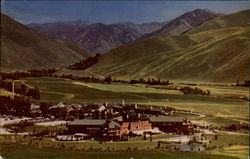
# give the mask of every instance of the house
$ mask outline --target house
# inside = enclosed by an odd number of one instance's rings
[[[148,122],[150,121],[132,121],[130,122],[122,122],[120,128],[120,135],[127,134],[130,132],[141,130],[147,130],[152,129],[152,124]]]
[[[153,117],[148,117],[150,122],[151,123],[153,127],[158,127],[160,131],[172,133],[183,134],[181,133],[187,134],[191,133],[192,129],[193,128],[191,123],[186,119],[188,118],[180,117],[159,117],[151,116]]]

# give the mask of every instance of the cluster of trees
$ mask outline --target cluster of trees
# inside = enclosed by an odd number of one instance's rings
[[[17,81],[14,85],[14,92],[19,94],[23,94],[21,95],[32,97],[34,99],[40,99],[40,92],[38,88],[39,87],[35,87],[33,88],[27,87],[27,85],[21,83],[17,83]],[[0,87],[3,88],[4,88],[9,91],[12,91],[12,86],[13,88],[12,82],[8,81],[0,81]]]
[[[91,76],[82,76],[84,77],[75,76],[71,75],[73,74],[67,75],[62,74],[61,76],[54,76],[56,77],[65,78],[73,80],[84,81],[82,82],[98,83],[105,83],[110,84],[112,82],[116,82],[123,83],[121,82],[125,83],[127,81],[120,80],[115,79],[117,78],[112,78],[111,76],[107,76],[103,79],[97,78],[99,77]]]
[[[250,87],[250,80],[245,80],[244,82],[240,83],[239,80],[237,80],[235,86],[238,87]]]
[[[17,80],[21,78],[32,77],[51,77],[54,75],[52,74],[56,72],[56,69],[54,68],[50,69],[45,70],[47,69],[37,70],[30,70],[27,72],[19,72],[19,71],[11,73],[1,73],[0,75],[2,78],[2,80],[10,79]]]
[[[14,99],[12,99],[8,96],[0,96],[0,104],[1,108],[0,110],[0,114],[6,114],[18,116],[28,116],[30,115],[30,111],[31,103],[29,99],[29,98],[22,96],[15,96]]]
[[[14,131],[15,131],[15,133],[19,132],[23,132],[25,129],[26,128],[30,126],[33,126],[34,124],[34,123],[26,121],[21,121],[18,123],[8,124],[4,125],[4,128],[10,129]]]
[[[54,75],[52,74],[56,72],[56,69],[54,68],[51,69],[49,69],[45,70],[47,69],[37,70],[31,70],[27,71],[30,72],[30,76],[33,77],[51,77]]]
[[[233,131],[245,130],[249,130],[249,125],[243,124],[233,124],[231,125],[227,127],[226,126],[226,130]]]
[[[82,77],[76,76],[71,75],[73,74],[67,75],[62,74],[61,77],[61,78],[65,78],[73,80],[84,81],[85,82],[100,83],[104,83],[104,80],[102,79],[96,78],[98,77],[90,76],[86,76]]]
[[[88,58],[84,60],[84,59],[77,63],[70,65],[69,64],[69,69],[74,70],[84,70],[97,63],[99,59],[101,56],[100,54],[97,54],[93,57],[88,57]]]
[[[170,84],[168,79],[167,81],[164,80],[156,79],[152,78],[149,78],[146,80],[142,78],[139,78],[137,81],[136,79],[130,80],[129,84],[133,84],[140,83],[152,85],[169,85]]]
[[[180,88],[180,91],[184,93],[184,94],[188,94],[203,95],[210,95],[210,91],[208,90],[203,90],[196,87],[195,88],[187,87],[184,87]]]

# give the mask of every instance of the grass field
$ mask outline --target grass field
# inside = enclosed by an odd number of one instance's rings
[[[219,155],[214,155],[198,153],[194,153],[180,152],[176,153],[172,152],[151,152],[147,151],[137,152],[79,152],[67,150],[54,150],[42,148],[36,148],[28,146],[20,145],[1,145],[0,148],[1,146],[0,152],[1,156],[7,159],[45,159],[43,158],[50,159],[104,159],[132,159],[130,158],[137,159],[202,159],[238,159],[235,157],[231,157]]]
[[[27,84],[31,86],[36,86],[40,89],[41,95],[41,101],[68,102],[72,102],[89,103],[87,102],[101,103],[108,102],[121,103],[121,100],[124,99],[126,103],[148,104],[162,106],[170,106],[175,108],[196,111],[208,114],[206,120],[216,124],[221,125],[225,124],[228,125],[238,123],[241,121],[245,123],[248,123],[249,116],[248,112],[249,112],[248,102],[236,99],[231,99],[222,97],[212,96],[187,95],[177,94],[168,90],[164,90],[152,88],[147,88],[143,85],[112,84],[88,83],[64,79],[56,78],[27,78],[22,80]],[[235,88],[226,87],[228,90],[233,91]],[[241,91],[245,94],[245,88]],[[240,89],[236,88],[239,93]],[[224,87],[219,89],[225,89]]]
[[[165,101],[167,100],[176,102],[181,101],[187,101],[195,103],[200,102],[216,103],[237,104],[241,104],[242,102],[238,100],[205,96],[191,95],[184,95],[176,94],[176,91],[174,92],[167,90],[160,90],[158,89],[141,87],[128,85],[117,85],[99,84],[87,83],[79,82],[71,80],[55,78],[28,78],[23,81],[32,86],[38,86],[41,92],[41,100],[54,101],[65,101],[78,102],[95,101],[99,102],[112,101],[119,101],[119,102],[123,99],[130,101],[151,101],[155,100],[160,101],[160,100]]]

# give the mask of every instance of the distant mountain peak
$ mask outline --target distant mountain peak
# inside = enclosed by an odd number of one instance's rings
[[[137,41],[147,38],[155,37],[160,36],[164,36],[179,35],[206,21],[219,16],[222,14],[218,14],[207,9],[196,9],[191,11],[190,11],[183,14],[170,21],[161,28],[160,29],[148,34],[142,35],[139,39],[138,37]]]

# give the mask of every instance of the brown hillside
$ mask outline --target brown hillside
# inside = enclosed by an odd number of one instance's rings
[[[17,22],[9,17],[5,15],[1,14],[1,69],[5,71],[20,70],[36,69],[47,68],[56,68],[60,67],[77,62],[82,59],[91,55],[91,53],[85,49],[77,45],[70,42],[66,41],[57,40],[47,35],[34,30],[28,27]]]

